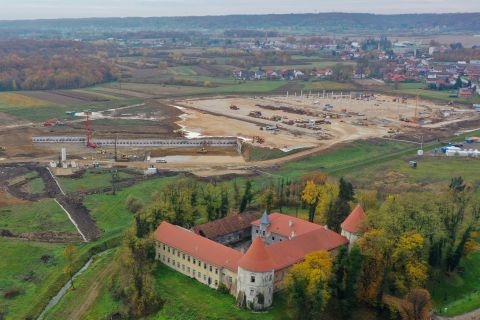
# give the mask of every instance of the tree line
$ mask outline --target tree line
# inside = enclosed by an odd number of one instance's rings
[[[94,46],[76,41],[46,40],[5,40],[0,42],[0,91],[63,89],[79,88],[116,79],[116,71],[106,57]]]

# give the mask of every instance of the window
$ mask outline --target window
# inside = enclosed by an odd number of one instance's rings
[[[165,248],[166,248],[164,244],[163,245],[163,249],[165,252]]]
[[[255,276],[253,275],[251,275],[250,283],[251,281],[251,283],[255,283]]]
[[[175,249],[172,249],[172,253],[175,254]]]
[[[218,274],[218,268],[215,268],[215,274]]]
[[[201,261],[198,261],[198,266],[201,266]]]
[[[256,234],[260,233],[259,232],[258,228],[256,231],[255,229]]]
[[[187,273],[190,273],[190,267],[187,267]]]
[[[207,269],[207,266],[205,262],[204,265],[204,269]]]
[[[204,273],[203,278],[203,280],[206,281],[206,275]]]
[[[180,268],[180,264],[181,263],[177,262],[177,267]]]
[[[216,288],[218,285],[218,281],[216,279],[214,283],[215,285]]]
[[[170,247],[168,247],[168,251],[170,254]]]
[[[168,263],[170,263],[170,258],[168,258]]]
[[[188,262],[190,262],[190,256],[188,256],[187,259]]]
[[[272,236],[272,240],[274,241],[275,240],[275,236]]]
[[[185,266],[186,265],[182,264],[182,270],[185,271]]]
[[[193,259],[193,264],[196,264],[196,259]]]
[[[212,272],[212,266],[210,264],[209,271]]]
[[[183,260],[185,260],[185,254],[183,254]]]
[[[252,289],[254,288],[250,289],[250,296],[254,296],[254,289]]]
[[[177,256],[180,257],[180,251],[177,251]]]

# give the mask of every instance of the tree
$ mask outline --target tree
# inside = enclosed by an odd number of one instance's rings
[[[410,291],[403,299],[388,295],[385,295],[383,299],[384,302],[398,310],[403,320],[426,320],[431,319],[430,315],[431,309],[431,297],[429,292],[426,289],[416,288]]]
[[[362,268],[361,269],[363,259],[358,246],[354,245],[349,253],[347,247],[341,248],[334,262],[331,281],[332,295],[335,299],[332,299],[333,309],[338,310],[338,315],[344,319],[351,319],[352,311],[357,303],[357,290]]]
[[[347,218],[351,211],[351,208],[349,202],[353,200],[354,196],[353,185],[342,177],[341,177],[339,181],[339,190],[337,199],[335,200],[333,204],[327,212],[326,217],[326,224],[333,230],[339,233],[341,228],[340,226],[343,221]]]
[[[309,180],[306,184],[305,188],[303,189],[302,196],[302,201],[306,203],[308,205],[309,209],[309,222],[313,222],[315,215],[315,211],[320,199],[320,192],[319,188],[313,181]]]
[[[269,187],[264,189],[261,193],[259,197],[259,201],[263,208],[269,213],[278,202],[278,198],[277,194],[273,188],[274,187]]]
[[[68,275],[69,276],[72,287],[72,289],[75,289],[73,278],[73,274],[74,266],[73,267],[75,257],[77,250],[75,246],[71,244],[70,244],[65,247],[64,252],[67,261],[67,265],[64,268],[64,273]]]
[[[162,302],[155,290],[154,283],[153,272],[155,252],[153,238],[150,236],[143,238],[136,237],[135,227],[126,232],[120,254],[120,288],[124,303],[128,306],[130,315],[135,318],[144,317],[157,310],[161,306]]]
[[[243,196],[241,200],[239,211],[242,212],[244,212],[253,199],[252,182],[249,180],[247,180],[245,184],[245,188]]]
[[[331,275],[332,267],[332,259],[330,255],[327,251],[319,251],[307,255],[304,261],[291,266],[285,279],[285,288],[289,302],[295,314],[295,319],[319,319],[321,313],[324,309],[331,295],[328,284]]]

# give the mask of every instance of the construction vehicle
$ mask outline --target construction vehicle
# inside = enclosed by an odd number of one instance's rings
[[[259,142],[257,143],[262,144],[266,141],[265,140],[263,137],[257,136],[253,136],[252,141],[252,143]]]
[[[50,119],[44,122],[43,125],[43,126],[47,127],[45,126],[55,126],[57,124],[58,120],[55,118],[51,119]]]

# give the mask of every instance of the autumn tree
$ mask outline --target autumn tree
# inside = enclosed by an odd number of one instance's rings
[[[278,195],[272,186],[265,188],[260,192],[260,194],[258,200],[260,204],[267,212],[271,212],[271,211],[275,206],[278,202]]]
[[[67,261],[67,265],[64,268],[64,273],[67,274],[69,278],[71,283],[72,289],[75,289],[73,278],[74,268],[74,262],[77,250],[75,246],[71,244],[70,244],[65,247],[64,252]]]
[[[319,251],[307,255],[304,261],[293,265],[289,270],[285,280],[285,288],[290,306],[291,306],[296,319],[319,319],[320,316],[330,298],[330,290],[328,285],[332,269],[332,259],[330,255],[327,251]]]
[[[316,184],[311,180],[308,180],[305,187],[303,190],[302,195],[302,201],[308,205],[309,214],[308,219],[311,222],[313,222],[315,217],[315,211],[320,200],[320,189],[318,185]]]
[[[398,311],[403,320],[427,320],[431,319],[430,312],[431,314],[431,297],[429,292],[426,289],[418,288],[413,289],[404,296],[404,298],[398,298],[390,295],[386,295],[383,297],[383,301],[394,308]]]
[[[120,272],[116,290],[120,292],[116,295],[121,297],[123,301],[128,307],[130,315],[134,318],[144,317],[154,312],[161,306],[162,302],[155,290],[153,273],[155,253],[154,242],[153,238],[150,234],[142,238],[136,236],[136,227],[134,226],[125,233],[120,253]]]

